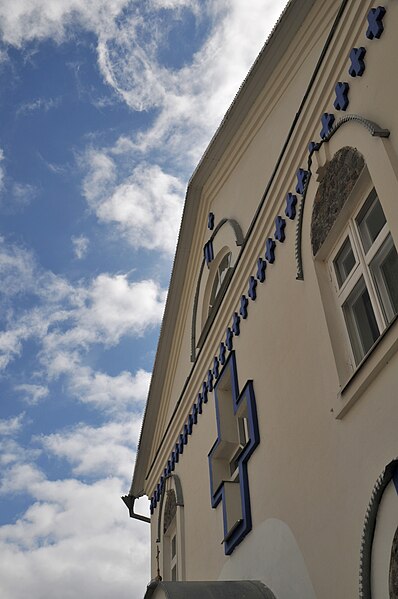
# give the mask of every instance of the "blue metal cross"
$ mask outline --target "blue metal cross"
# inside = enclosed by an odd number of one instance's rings
[[[334,102],[334,106],[337,110],[341,110],[345,111],[349,104],[348,94],[349,90],[349,84],[346,82],[337,82],[335,89],[336,97]]]
[[[237,373],[235,352],[231,352],[215,387],[215,401],[217,425],[217,438],[208,455],[209,464],[211,504],[214,509],[222,502],[223,509],[224,549],[226,555],[230,555],[238,545],[250,531],[252,526],[249,485],[247,466],[249,460],[260,441],[255,397],[252,380],[247,381],[240,394]]]
[[[386,9],[380,5],[379,7],[370,9],[367,17],[368,21],[368,28],[366,32],[366,37],[371,40],[380,38],[384,30],[383,19],[386,13]]]
[[[286,221],[282,217],[278,215],[275,220],[276,232],[275,230],[274,238],[283,243],[285,239],[285,231]]]
[[[207,266],[211,263],[214,258],[214,252],[212,240],[210,240],[205,244],[204,249],[204,255]]]
[[[235,336],[239,336],[240,334],[240,317],[238,313],[236,312],[234,312],[233,318],[232,329],[233,333]]]
[[[286,200],[286,205],[285,214],[289,219],[293,220],[296,216],[296,212],[297,196],[289,192],[287,195]]]
[[[321,118],[322,128],[320,132],[321,139],[325,139],[329,134],[333,126],[335,119],[334,115],[329,113],[324,113]]]
[[[254,276],[250,276],[249,283],[248,295],[254,302],[256,299],[256,294],[257,280]]]
[[[208,216],[208,228],[209,230],[213,230],[214,228],[214,213],[210,212]]]
[[[305,188],[309,173],[308,171],[301,168],[299,168],[296,175],[297,177],[296,193],[298,193],[303,196],[305,189]]]
[[[202,395],[203,403],[206,404],[208,400],[208,390],[206,382],[203,382],[202,387]]]
[[[213,390],[213,375],[212,370],[210,370],[208,371],[207,380],[207,388],[209,392],[212,392]]]
[[[224,343],[222,342],[220,343],[219,356],[219,361],[221,365],[223,365],[225,364],[226,356],[226,348]]]
[[[228,327],[226,331],[226,335],[225,344],[226,347],[230,352],[233,348],[233,333],[230,327]]]
[[[196,403],[194,403],[192,409],[193,424],[197,424],[198,420],[198,407]]]
[[[270,238],[269,237],[266,241],[266,246],[265,257],[268,262],[272,264],[275,260],[275,249],[276,245],[274,239]]]
[[[362,76],[364,72],[366,67],[365,63],[364,58],[366,54],[366,48],[362,47],[357,48],[353,48],[350,53],[349,57],[351,62],[348,73],[351,77]]]
[[[245,319],[247,318],[248,314],[248,309],[247,311],[248,305],[248,300],[246,296],[244,295],[241,296],[240,304],[240,308],[239,312],[242,318]]]
[[[256,276],[258,280],[262,283],[265,281],[266,277],[266,272],[267,262],[260,257],[259,257],[257,261],[257,272]]]
[[[216,357],[214,357],[213,362],[213,374],[215,379],[217,379],[219,375],[219,359]]]
[[[201,414],[202,414],[203,408],[203,397],[201,393],[198,393],[197,403],[198,409],[198,413]]]

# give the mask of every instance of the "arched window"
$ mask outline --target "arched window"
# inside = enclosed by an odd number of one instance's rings
[[[158,523],[158,537],[157,541],[160,545],[160,552],[162,563],[161,575],[164,580],[169,581],[178,581],[185,580],[185,561],[183,500],[181,484],[178,476],[174,474],[166,479],[165,486],[165,492],[162,497],[162,501]]]
[[[226,279],[231,267],[232,253],[228,250],[224,255],[221,260],[217,266],[216,271],[214,275],[214,279],[211,288],[208,310],[208,315],[212,309],[216,304],[217,300],[223,287],[223,284]]]
[[[344,147],[337,152],[324,168],[314,201],[311,224],[311,242],[319,279],[323,279],[320,285],[340,379],[342,386],[366,358],[398,313],[398,256],[379,194],[374,186],[363,156],[354,148]]]

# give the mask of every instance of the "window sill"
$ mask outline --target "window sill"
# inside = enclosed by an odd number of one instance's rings
[[[398,349],[398,314],[380,336],[349,378],[342,386],[334,403],[331,410],[333,412],[336,419],[342,419],[349,410],[359,398]]]

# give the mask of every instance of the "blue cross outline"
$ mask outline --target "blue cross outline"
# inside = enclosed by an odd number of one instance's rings
[[[225,343],[226,348],[230,351],[233,349],[233,333],[230,327],[229,326],[226,330],[226,334]]]
[[[219,375],[219,359],[218,357],[214,357],[213,362],[213,375],[215,379],[217,379]]]
[[[296,213],[297,196],[289,192],[286,197],[286,203],[285,214],[290,220],[294,220]]]
[[[364,58],[366,54],[366,48],[362,47],[357,48],[353,48],[350,53],[349,57],[351,62],[348,72],[351,77],[362,76],[364,72],[366,67],[365,63]]]
[[[260,441],[256,404],[252,380],[248,380],[240,393],[237,374],[235,353],[233,350],[229,355],[214,389],[217,427],[217,438],[208,455],[209,465],[211,504],[214,509],[222,502],[223,513],[224,553],[229,556],[250,531],[252,527],[248,469],[248,462],[250,458]],[[221,416],[228,413],[229,419],[234,419],[238,431],[238,419],[243,412],[247,418],[248,438],[237,457],[235,453],[233,458],[237,465],[239,476],[235,481],[230,481],[230,458],[228,454],[231,444]],[[240,501],[239,517],[231,517],[228,503],[228,502]],[[230,382],[230,390],[227,394],[221,392],[227,382]]]
[[[205,244],[204,249],[204,256],[207,266],[213,261],[214,257],[214,252],[212,240],[210,240]]]
[[[232,319],[232,331],[235,336],[239,336],[240,334],[240,321],[241,319],[238,313],[236,312],[234,312]]]
[[[209,230],[213,230],[214,228],[214,214],[213,212],[209,212],[208,217],[208,228]]]
[[[383,19],[386,13],[386,9],[381,6],[376,7],[378,8],[371,8],[367,16],[368,22],[368,27],[366,33],[366,37],[371,40],[380,38],[384,30]]]
[[[339,82],[336,84],[335,91],[336,97],[334,102],[334,106],[336,110],[341,110],[345,111],[349,104],[348,94],[350,85],[346,82]]]
[[[255,301],[257,296],[256,288],[257,286],[257,280],[254,276],[250,276],[249,280],[248,295],[251,299],[253,301]]]
[[[249,304],[247,297],[244,295],[242,295],[240,301],[240,306],[239,313],[243,319],[246,319],[248,315],[248,309],[247,311],[248,306],[248,302]]]
[[[279,242],[283,243],[285,240],[285,231],[286,221],[279,215],[278,215],[275,220],[275,225],[276,229],[274,234],[274,238],[278,240]]]
[[[324,113],[321,118],[322,130],[321,128],[320,135],[322,139],[326,139],[330,132],[332,128],[335,121],[335,119],[334,114],[330,113]]]
[[[275,249],[276,245],[274,239],[270,238],[267,238],[266,243],[265,257],[268,262],[272,264],[275,262]]]
[[[304,195],[305,188],[309,173],[307,170],[300,168],[297,170],[296,177],[297,175],[296,193],[301,194],[299,195]]]

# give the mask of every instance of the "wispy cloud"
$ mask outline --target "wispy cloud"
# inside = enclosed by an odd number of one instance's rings
[[[24,401],[29,405],[37,405],[40,401],[48,396],[49,390],[47,386],[40,385],[28,383],[16,385],[14,388],[16,392],[21,394]]]
[[[78,236],[72,236],[71,241],[72,241],[73,249],[75,257],[79,260],[83,259],[86,255],[88,250],[89,244],[89,239],[83,235]]]
[[[19,106],[16,111],[16,116],[27,115],[32,112],[41,111],[46,112],[59,106],[61,102],[61,98],[39,98],[25,103]]]
[[[0,436],[13,436],[18,433],[21,429],[23,425],[23,421],[25,414],[23,413],[17,416],[6,419],[0,419]]]

